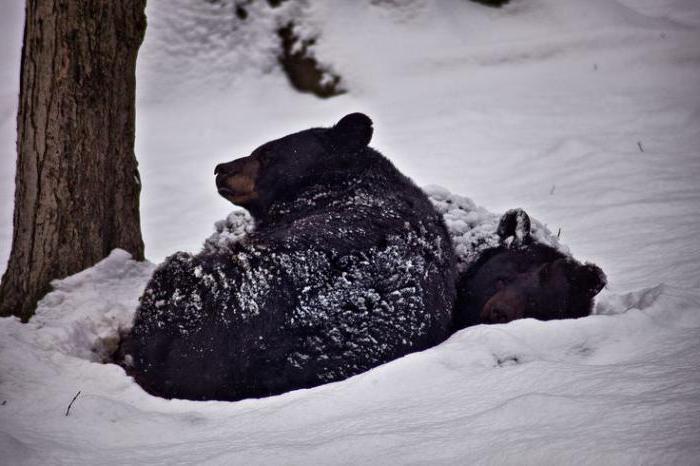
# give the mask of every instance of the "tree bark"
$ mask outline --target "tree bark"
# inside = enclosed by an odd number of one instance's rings
[[[50,288],[50,280],[70,275],[96,263],[116,248],[123,248],[140,261],[144,256],[139,215],[140,181],[134,151],[135,121],[135,69],[137,53],[145,32],[145,0],[27,0],[22,57],[18,117],[17,164],[12,247],[7,269],[0,283],[0,315],[17,315],[25,321],[33,314],[37,302]]]

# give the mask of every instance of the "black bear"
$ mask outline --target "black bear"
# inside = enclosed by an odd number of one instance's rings
[[[256,227],[225,250],[204,249],[200,254],[176,253],[158,267],[141,297],[130,336],[123,345],[129,372],[150,393],[169,398],[233,400],[264,396],[344,379],[404,355],[436,345],[449,336],[455,297],[456,273],[454,251],[443,220],[424,193],[378,152],[368,147],[373,131],[371,119],[357,112],[346,116],[331,128],[313,128],[263,144],[250,155],[215,167],[216,185],[220,195],[251,212]]]
[[[495,232],[502,244],[482,251],[474,262],[470,264],[460,274],[457,285],[458,298],[455,311],[455,329],[482,323],[504,323],[517,319],[530,317],[543,320],[584,317],[591,313],[594,298],[606,284],[606,276],[599,267],[588,263],[582,264],[552,245],[534,241],[531,234],[531,219],[522,209],[513,209],[503,216]]]

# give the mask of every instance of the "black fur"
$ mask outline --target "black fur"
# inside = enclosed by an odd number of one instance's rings
[[[423,192],[376,151],[367,146],[372,134],[371,120],[363,114],[350,114],[332,128],[313,128],[268,143],[256,149],[250,157],[259,168],[255,185],[256,197],[245,205],[257,221],[255,231],[226,252],[172,255],[156,270],[141,299],[131,334],[124,346],[132,361],[130,372],[149,393],[170,398],[236,400],[248,397],[259,397],[344,379],[404,355],[433,346],[448,337],[455,295],[455,262],[451,241],[442,219]],[[220,177],[234,168],[225,164],[216,168]]]

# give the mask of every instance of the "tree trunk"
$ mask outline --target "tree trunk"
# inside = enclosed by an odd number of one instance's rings
[[[0,283],[0,315],[18,315],[25,321],[33,314],[37,302],[50,288],[50,280],[70,275],[92,265],[108,255],[113,248],[123,248],[139,260],[143,260],[143,243],[140,230],[139,207],[140,182],[134,153],[135,119],[135,68],[137,53],[145,31],[145,0],[27,0],[21,71],[18,118],[17,163],[12,249],[7,269]]]

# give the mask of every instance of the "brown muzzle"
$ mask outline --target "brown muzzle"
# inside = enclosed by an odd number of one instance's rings
[[[249,156],[238,159],[231,162],[217,165],[215,169],[217,191],[221,195],[232,203],[244,206],[248,203],[255,200],[259,197],[256,189],[256,185],[260,169],[260,163]]]
[[[524,317],[525,305],[524,299],[513,290],[503,290],[498,292],[489,299],[483,307],[480,314],[481,323],[506,323]]]

